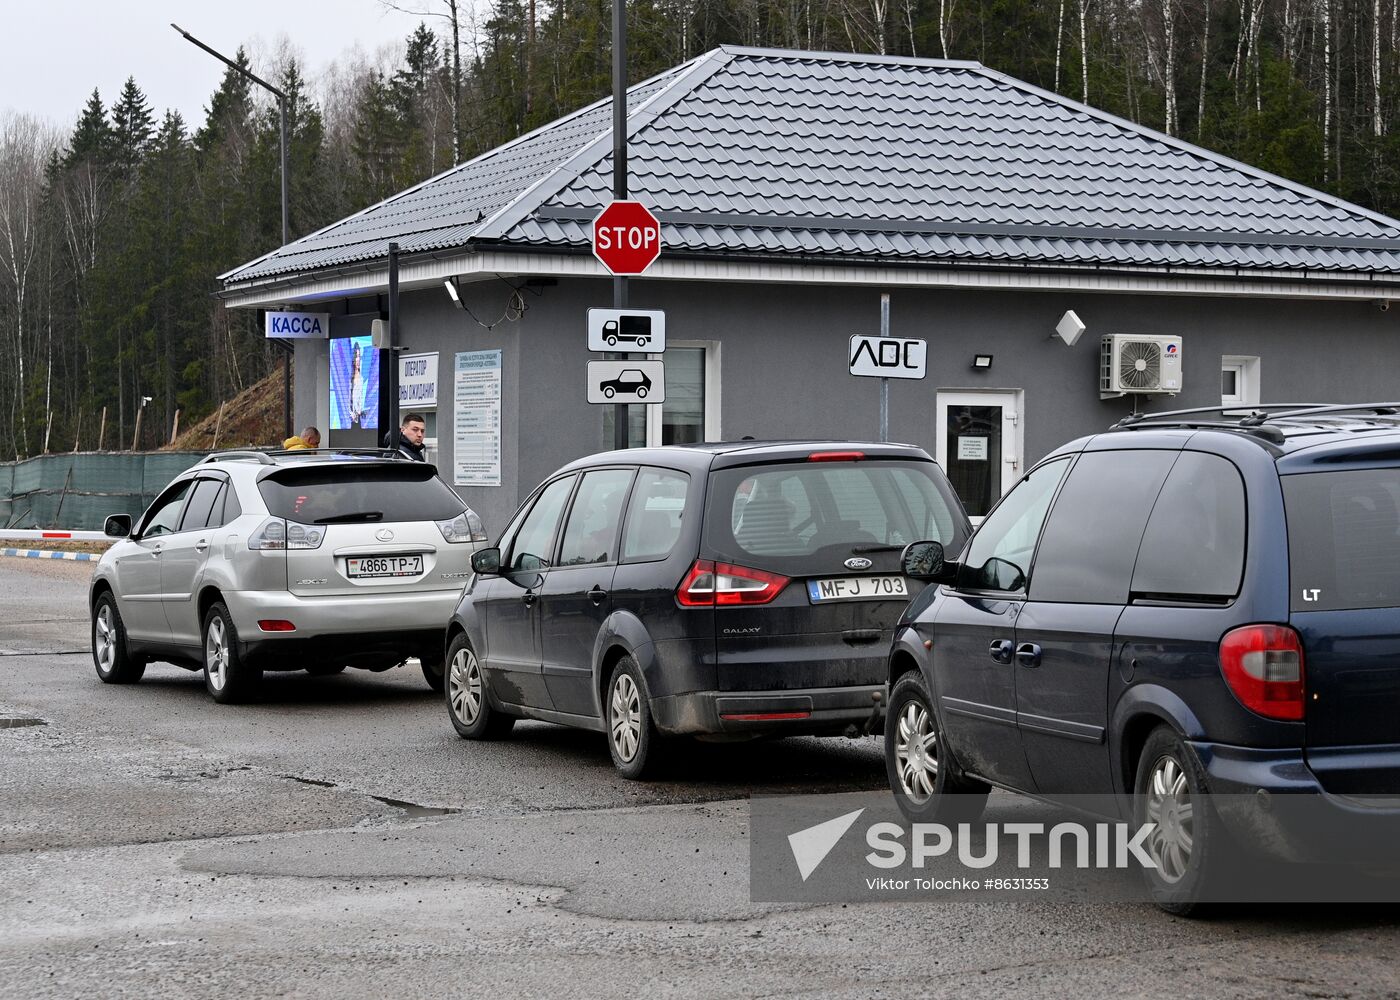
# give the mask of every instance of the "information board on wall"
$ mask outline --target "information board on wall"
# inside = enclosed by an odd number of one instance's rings
[[[501,395],[502,351],[494,350],[456,353],[454,367],[453,454],[454,482],[459,485],[482,486],[501,486]]]

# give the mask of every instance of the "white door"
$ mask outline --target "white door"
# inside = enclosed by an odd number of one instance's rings
[[[972,391],[939,389],[937,393],[936,457],[974,522],[978,522],[1017,480],[1022,469],[1021,390]]]

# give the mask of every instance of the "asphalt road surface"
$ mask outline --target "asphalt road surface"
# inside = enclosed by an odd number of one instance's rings
[[[83,565],[0,558],[0,997],[416,996],[685,997],[1392,997],[1400,995],[1400,907],[1237,907],[1197,921],[1169,917],[1146,905],[963,903],[763,904],[748,899],[747,796],[883,788],[883,769],[876,741],[793,739],[738,746],[699,746],[667,782],[640,785],[615,778],[602,737],[527,722],[502,744],[460,742],[415,668],[314,679],[304,674],[268,675],[264,698],[248,706],[218,707],[205,695],[201,675],[158,663],[134,687],[103,686],[90,665]]]

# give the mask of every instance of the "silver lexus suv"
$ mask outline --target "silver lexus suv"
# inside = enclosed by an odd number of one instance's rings
[[[470,555],[487,540],[482,523],[432,467],[392,453],[328,450],[273,453],[250,451],[216,453],[175,478],[133,526],[127,514],[107,518],[106,533],[119,539],[96,565],[90,591],[93,658],[99,678],[108,683],[137,682],[149,661],[160,660],[203,671],[209,693],[220,703],[242,701],[254,692],[265,669],[330,674],[350,666],[380,671],[417,656],[430,687],[442,690],[445,629],[470,570]]]

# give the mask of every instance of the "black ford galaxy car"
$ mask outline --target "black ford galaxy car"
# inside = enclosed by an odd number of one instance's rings
[[[886,662],[894,627],[912,592],[899,566],[902,549],[917,539],[935,538],[956,552],[970,532],[967,517],[938,466],[923,450],[907,445],[749,441],[604,453],[573,463],[547,479],[515,514],[496,546],[476,553],[475,572],[449,625],[447,702],[453,726],[466,738],[501,737],[523,716],[605,732],[615,765],[627,777],[640,777],[657,763],[672,736],[744,738],[767,733],[838,734],[853,727],[872,732],[883,718]]]
[[[900,625],[890,664],[886,757],[891,786],[904,813],[913,819],[975,819],[992,784],[1042,797],[1094,795],[1157,825],[1147,849],[1159,866],[1148,882],[1164,907],[1187,910],[1236,846],[1291,860],[1340,861],[1361,857],[1364,839],[1374,840],[1393,863],[1400,776],[1400,404],[1274,408],[1239,419],[1213,411],[1184,411],[1125,421],[1118,430],[1068,443],[1032,468],[985,519],[958,561],[944,565],[937,546],[913,546],[905,569],[939,584],[922,592]],[[1310,829],[1289,825],[1306,808]]]

